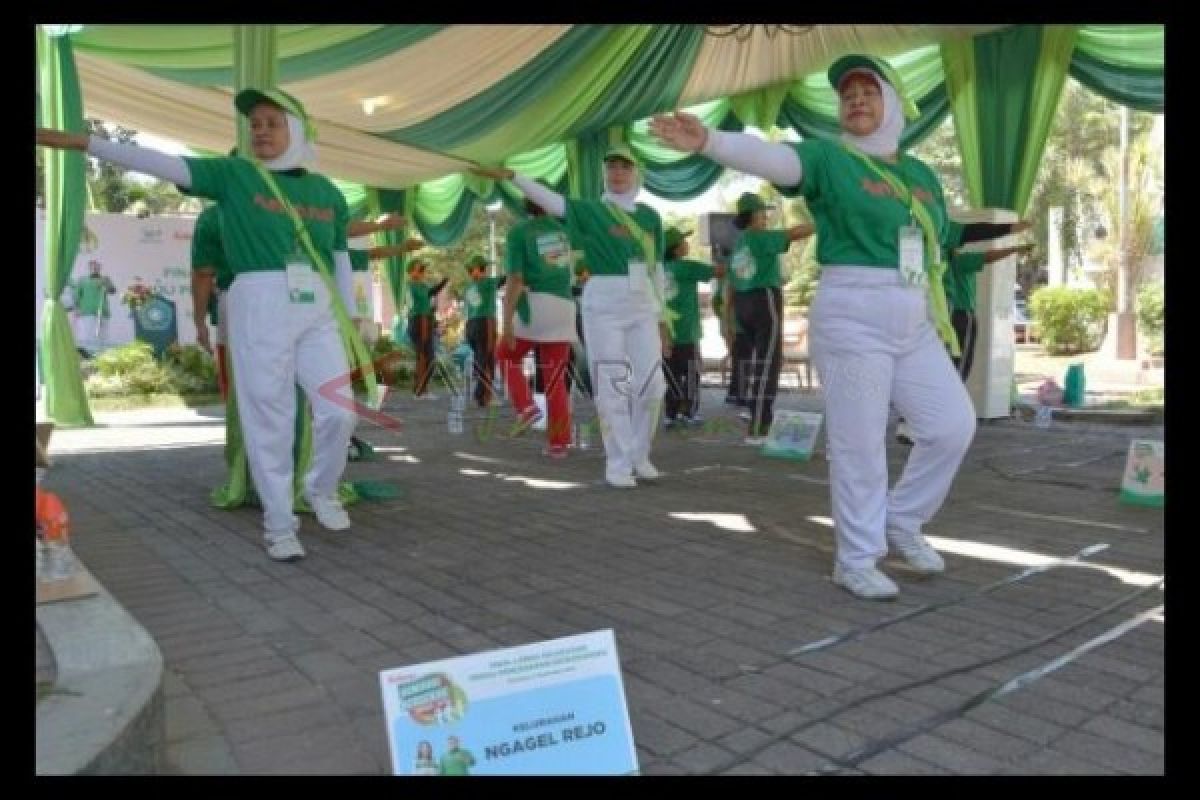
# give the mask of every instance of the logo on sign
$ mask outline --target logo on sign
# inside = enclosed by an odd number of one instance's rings
[[[465,715],[467,703],[466,693],[443,673],[434,673],[397,686],[400,704],[414,722],[421,725],[448,724],[461,720]]]
[[[172,320],[172,313],[170,307],[165,303],[156,300],[152,300],[141,307],[137,312],[140,324],[146,331],[164,331],[168,329]]]

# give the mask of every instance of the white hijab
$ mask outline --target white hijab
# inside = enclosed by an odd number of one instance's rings
[[[626,192],[618,194],[611,191],[607,185],[607,178],[605,182],[605,190],[602,194],[601,201],[610,202],[626,211],[631,212],[636,211],[636,198],[641,189],[642,179],[641,167],[635,164],[636,177],[632,188]]]
[[[905,121],[898,95],[890,83],[873,70],[865,68],[852,69],[846,74],[862,73],[873,77],[881,88],[884,110],[883,119],[879,127],[873,132],[865,136],[860,136],[843,131],[841,135],[842,140],[873,156],[887,156],[898,152],[900,137],[904,130]]]
[[[306,164],[314,165],[316,160],[315,144],[307,140],[305,134],[305,127],[302,121],[290,112],[285,112],[289,134],[289,145],[283,154],[274,159],[262,162],[267,169],[274,172],[290,170]]]

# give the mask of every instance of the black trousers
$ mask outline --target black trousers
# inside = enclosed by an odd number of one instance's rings
[[[434,315],[412,315],[409,320],[408,333],[416,354],[416,364],[414,378],[414,393],[417,397],[425,394],[430,379],[432,375],[435,357],[435,345],[436,327]]]
[[[973,361],[977,329],[977,319],[974,311],[954,310],[951,315],[951,321],[958,338],[962,355],[958,358],[951,357],[962,379],[966,383],[969,376]]]
[[[697,357],[697,347],[695,343],[681,344],[672,344],[670,356],[664,361],[663,368],[667,386],[665,396],[665,411],[667,419],[675,420],[680,412],[689,417],[694,417],[699,407],[699,392],[700,364]]]
[[[467,319],[465,332],[467,341],[473,352],[473,373],[476,383],[473,397],[481,408],[489,405],[494,387],[496,334],[496,319],[491,317]]]
[[[744,331],[738,330],[735,334],[731,348],[730,380],[727,392],[727,399],[733,399],[739,404],[745,404],[747,395],[745,369],[751,359],[753,351],[752,343],[748,335]]]
[[[771,287],[734,293],[734,306],[738,322],[750,340],[753,352],[748,365],[748,401],[752,417],[749,430],[751,436],[766,435],[773,420],[773,406],[777,392],[782,363],[783,296],[781,288]]]

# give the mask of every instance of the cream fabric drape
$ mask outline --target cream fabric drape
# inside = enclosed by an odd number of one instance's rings
[[[454,25],[387,57],[317,78],[285,84],[284,89],[303,100],[310,115],[370,132],[392,130],[416,124],[472,98],[530,62],[569,30],[570,25]],[[385,98],[371,116],[364,113],[361,102],[373,98]]]
[[[769,36],[765,26],[753,27],[753,34],[742,42],[735,36],[706,36],[691,75],[684,88],[679,105],[682,107],[787,81],[795,81],[830,64],[839,56],[856,51],[886,56],[924,45],[1005,27],[1001,25],[948,26],[930,25],[817,25],[809,33],[794,35],[782,32]]]
[[[226,91],[191,87],[158,78],[145,72],[77,52],[76,57],[86,114],[184,142],[191,146],[224,153],[235,139],[233,97]],[[318,170],[324,174],[383,188],[400,188],[464,169],[466,163],[389,141],[318,118]]]

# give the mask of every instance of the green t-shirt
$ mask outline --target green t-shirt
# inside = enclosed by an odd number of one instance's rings
[[[952,256],[947,269],[943,277],[943,281],[948,305],[951,311],[974,311],[976,303],[976,289],[977,275],[984,267],[984,253],[966,253]]]
[[[80,316],[100,316],[104,318],[110,318],[111,314],[108,299],[109,289],[112,285],[108,278],[88,275],[77,280],[72,285],[75,296],[75,308]]]
[[[446,752],[440,759],[440,776],[464,776],[469,775],[469,768],[475,764],[475,758],[468,750],[460,749]]]
[[[433,313],[431,297],[431,286],[423,282],[410,280],[408,284],[409,288],[410,304],[409,312],[410,316],[428,315]]]
[[[646,262],[646,257],[640,244],[622,223],[620,218],[603,201],[566,198],[566,225],[569,236],[584,252],[584,259],[592,275],[612,276],[628,274],[629,261]],[[653,236],[656,263],[661,263],[664,255],[664,241],[661,217],[652,207],[639,203],[633,213],[625,212],[641,229]],[[653,265],[647,263],[647,267],[653,275]]]
[[[802,163],[803,174],[801,192],[814,219],[818,239],[817,258],[818,264],[897,268],[899,228],[910,224],[910,209],[901,199],[894,197],[889,183],[838,142],[813,138],[793,145]],[[962,226],[948,218],[941,188],[935,173],[926,165],[912,156],[902,155],[896,165],[877,158],[870,159],[878,168],[895,176],[912,191],[929,212],[939,243],[944,250],[960,245]],[[938,255],[926,252],[926,261]]]
[[[350,248],[348,252],[352,267],[353,272],[365,272],[369,271],[370,265],[370,258],[367,250],[364,249]]]
[[[496,295],[498,279],[494,277],[484,277],[477,281],[471,281],[464,293],[468,319],[491,318],[496,317]]]
[[[185,157],[191,176],[190,194],[211,198],[219,203],[222,247],[232,275],[255,271],[283,271],[294,252],[304,252],[303,246],[297,239],[290,216],[251,162],[240,158],[207,158]],[[344,197],[331,181],[319,174],[298,169],[273,173],[275,181],[301,218],[315,247],[329,270],[333,269],[333,251],[346,249],[347,204]]]
[[[505,268],[506,274],[520,276],[530,291],[551,294],[568,299],[572,297],[571,288],[573,279],[571,249],[571,241],[566,229],[560,221],[548,215],[542,215],[521,223],[511,229],[506,237]]]
[[[682,259],[667,262],[665,266],[665,299],[670,310],[679,316],[674,319],[672,330],[672,341],[681,344],[695,344],[701,337],[701,323],[699,311],[697,282],[713,280],[714,270],[712,266],[698,261]]]
[[[758,230],[748,229],[740,232],[735,243],[729,266],[733,288],[737,292],[761,288],[781,287],[782,283],[780,256],[787,251],[790,241],[785,230]]]

